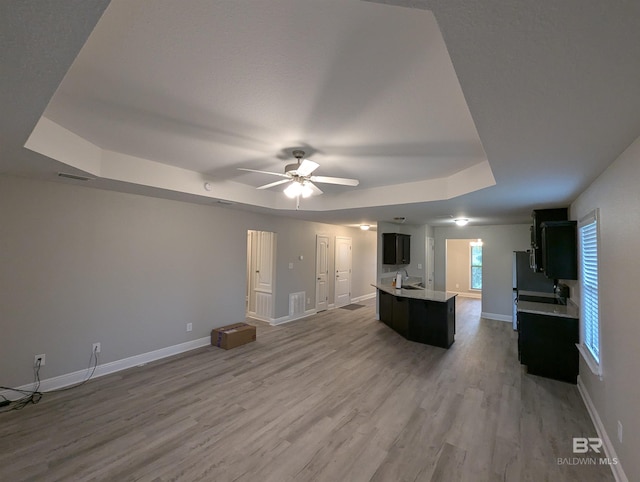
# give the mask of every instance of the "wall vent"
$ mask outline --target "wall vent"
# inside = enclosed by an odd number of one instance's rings
[[[60,177],[74,180],[85,181],[93,180],[94,178],[78,175],[67,173],[62,172],[58,172],[57,174],[59,178]]]
[[[289,316],[291,317],[300,316],[304,314],[305,310],[305,304],[306,292],[299,292],[295,293],[289,293]]]

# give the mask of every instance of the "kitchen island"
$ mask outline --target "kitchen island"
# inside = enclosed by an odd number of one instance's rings
[[[371,285],[378,289],[379,315],[381,321],[408,340],[445,348],[449,348],[454,343],[455,327],[455,301],[456,293],[418,289],[400,289],[384,284]]]

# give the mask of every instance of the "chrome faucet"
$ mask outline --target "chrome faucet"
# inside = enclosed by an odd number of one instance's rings
[[[404,271],[405,275],[403,279],[406,280],[409,278],[408,272],[406,268],[404,268],[397,271],[396,274],[401,274],[401,271]]]

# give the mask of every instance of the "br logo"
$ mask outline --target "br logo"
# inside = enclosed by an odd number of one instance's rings
[[[590,450],[596,453],[601,453],[601,449],[603,445],[603,441],[599,438],[573,437],[573,453],[586,453],[590,451]]]

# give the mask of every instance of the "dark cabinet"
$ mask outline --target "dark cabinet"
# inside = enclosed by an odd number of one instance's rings
[[[410,304],[410,316],[411,322],[407,339],[417,342],[447,348],[454,342],[455,326],[455,299],[453,298],[446,302],[440,302],[412,300]]]
[[[395,296],[379,289],[379,316],[381,321],[408,340],[445,348],[449,348],[454,343],[455,327],[455,296],[444,302],[409,298],[402,296]]]
[[[533,224],[531,227],[531,268],[538,272],[544,272],[544,260],[542,242],[542,224],[546,222],[555,221],[563,221],[568,219],[568,208],[555,208],[553,209],[543,209],[533,210],[532,215]]]
[[[383,264],[397,265],[410,263],[410,235],[395,233],[383,233]]]
[[[379,313],[380,321],[382,321],[389,327],[393,328],[393,302],[395,297],[392,295],[383,291],[379,290]]]
[[[548,278],[573,280],[577,279],[577,221],[555,221],[542,223],[542,250],[544,273]]]
[[[576,384],[579,367],[579,356],[576,344],[579,340],[579,330],[578,319],[523,312],[518,312],[520,360],[522,364],[526,365],[528,373]]]
[[[382,322],[407,339],[409,330],[409,300],[404,297],[398,297],[379,290],[379,315]]]

